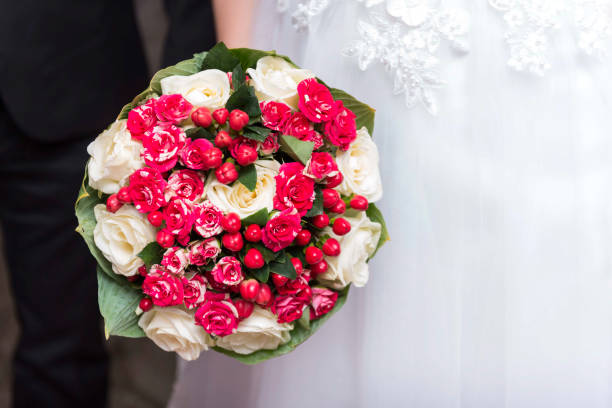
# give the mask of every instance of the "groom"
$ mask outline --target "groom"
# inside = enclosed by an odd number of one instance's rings
[[[146,86],[148,75],[131,2],[120,0],[24,0],[16,1],[0,0],[0,168],[0,216],[20,332],[13,363],[13,406],[18,407],[102,407],[106,405],[108,366],[102,335],[97,300],[95,265],[84,244],[75,231],[74,203],[84,170],[87,144],[114,119],[121,107]],[[166,0],[165,4],[170,23],[163,64],[172,64],[214,44],[214,29],[210,2],[198,0]]]

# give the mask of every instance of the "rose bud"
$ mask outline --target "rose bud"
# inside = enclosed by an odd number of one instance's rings
[[[244,262],[247,267],[251,269],[258,269],[263,267],[265,263],[264,259],[260,251],[255,248],[250,248],[247,252],[244,259]]]
[[[234,164],[230,162],[226,162],[216,169],[215,174],[218,181],[223,184],[229,184],[233,182],[238,179],[238,173]]]
[[[244,233],[244,237],[247,241],[252,242],[258,242],[260,241],[262,237],[262,233],[261,228],[259,225],[255,224],[250,224],[246,229]]]
[[[123,187],[118,191],[117,195],[117,199],[118,198],[120,202],[125,203],[129,203],[131,202],[131,198],[130,196],[128,187]]]
[[[239,251],[243,248],[244,244],[242,236],[239,232],[235,233],[231,233],[225,234],[222,238],[222,243],[224,247],[231,251],[235,252]]]
[[[175,239],[173,235],[166,231],[162,230],[161,230],[157,232],[156,240],[161,247],[166,248],[172,247],[174,245]]]
[[[301,246],[306,246],[310,241],[311,237],[311,233],[310,231],[306,229],[302,229],[297,235],[295,240],[298,245]]]
[[[323,252],[318,248],[314,246],[310,246],[306,248],[305,254],[306,262],[310,265],[316,264],[320,262],[323,258]]]
[[[242,298],[248,301],[254,301],[258,294],[260,289],[260,285],[258,281],[254,279],[248,279],[241,282],[239,287],[240,289],[240,294]]]
[[[249,117],[247,113],[239,109],[233,109],[229,116],[229,124],[231,128],[236,131],[240,131],[247,125],[249,121]]]
[[[237,149],[236,160],[241,166],[246,166],[256,161],[258,157],[257,150],[251,146],[244,144]]]
[[[272,273],[271,276],[274,283],[276,287],[281,287],[287,283],[289,279],[287,277],[274,273]]]
[[[348,233],[351,229],[351,225],[346,219],[342,218],[338,218],[334,221],[332,229],[334,233],[340,236],[342,236]]]
[[[343,180],[343,176],[341,172],[338,172],[336,175],[332,176],[328,176],[325,181],[326,181],[326,187],[331,189],[336,187],[341,184]]]
[[[311,265],[310,269],[312,274],[316,276],[324,273],[327,271],[328,265],[326,261],[324,260],[319,261],[321,262]]]
[[[329,209],[329,211],[335,213],[339,214],[343,214],[346,210],[346,205],[344,201],[343,200],[339,200],[334,206]]]
[[[200,107],[195,110],[191,113],[191,118],[193,122],[196,126],[207,128],[207,127],[211,126],[213,120],[210,112],[208,108],[204,107]]]
[[[350,207],[356,210],[363,211],[367,210],[367,209],[369,205],[368,200],[363,196],[359,195],[355,195],[350,201]]]
[[[229,213],[221,219],[221,225],[224,230],[229,233],[235,233],[241,230],[241,221],[239,215],[235,213]]]
[[[117,194],[113,194],[108,197],[106,204],[106,207],[109,212],[114,213],[119,210],[122,206],[123,204],[119,199]]]
[[[159,211],[152,211],[154,212],[150,212],[147,216],[147,218],[151,224],[155,227],[160,227],[163,221],[163,214]]]
[[[139,267],[138,270],[139,275],[144,277],[145,276],[148,274],[147,269],[145,265],[143,265]]]
[[[142,298],[139,303],[139,307],[143,312],[147,312],[148,311],[152,308],[153,304],[153,303],[150,298],[145,298]]]
[[[328,238],[324,243],[322,246],[322,250],[325,255],[330,256],[337,256],[341,253],[341,248],[339,243],[336,239],[332,238]]]
[[[326,188],[322,190],[323,200],[323,206],[327,209],[333,207],[340,199],[340,194],[335,190],[330,188]]]
[[[220,108],[220,109],[215,110],[212,114],[213,119],[219,124],[221,125],[225,124],[229,115],[229,111],[228,110],[224,108]]]
[[[231,145],[232,141],[231,137],[227,131],[222,130],[217,133],[217,134],[214,141],[215,145],[219,148],[225,148]]]
[[[250,302],[243,299],[237,299],[233,300],[234,307],[235,306],[238,313],[239,319],[244,319],[250,316],[252,313],[254,309],[254,304]]]
[[[202,161],[206,169],[218,168],[222,163],[223,158],[223,154],[220,149],[214,147],[206,150],[202,153]]]
[[[294,257],[292,258],[291,259],[291,264],[292,262],[294,268],[296,271],[296,275],[299,276],[303,273],[303,267],[302,263],[299,258]]]
[[[314,216],[311,221],[313,225],[317,228],[321,229],[327,227],[329,224],[329,216],[325,213]]]
[[[260,286],[259,291],[255,299],[256,303],[262,306],[267,306],[270,302],[272,298],[272,295],[270,287],[267,284],[263,283]]]

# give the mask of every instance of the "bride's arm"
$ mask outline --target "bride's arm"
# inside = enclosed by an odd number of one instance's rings
[[[217,37],[217,41],[223,41],[229,48],[248,47],[251,33],[253,12],[257,2],[253,0],[213,0],[213,7]]]

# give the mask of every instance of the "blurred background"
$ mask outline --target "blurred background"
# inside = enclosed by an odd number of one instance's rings
[[[109,406],[113,408],[149,408],[164,407],[170,394],[174,377],[175,365],[174,354],[163,352],[147,339],[128,339],[113,337],[107,343],[111,359],[111,382],[109,400]],[[4,257],[0,255],[0,326],[4,332],[0,339],[0,407],[9,406],[11,377],[10,366],[11,357],[18,331],[12,297],[9,288],[8,276]],[[163,43],[167,29],[167,22],[163,9],[162,0],[134,0],[139,27],[144,45],[150,73],[159,69]],[[78,193],[75,187],[75,200]],[[78,222],[75,217],[75,229]],[[93,273],[96,271],[83,271]]]

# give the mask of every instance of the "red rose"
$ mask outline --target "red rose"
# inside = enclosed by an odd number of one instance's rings
[[[182,248],[176,247],[171,247],[166,250],[163,256],[161,263],[166,269],[167,271],[176,275],[182,275],[183,271],[187,267],[189,263],[188,254],[186,250]]]
[[[196,241],[191,244],[188,249],[189,251],[189,263],[193,265],[201,266],[207,264],[210,260],[214,260],[218,256],[221,250],[219,243],[216,238],[209,238],[203,241]]]
[[[273,200],[275,209],[282,210],[289,208],[296,208],[301,216],[305,215],[312,206],[315,198],[315,194],[314,190],[315,184],[314,180],[308,177],[303,174],[304,166],[297,162],[291,162],[280,165],[279,174],[275,176],[276,184],[276,192]]]
[[[184,147],[186,139],[184,131],[176,126],[163,123],[144,133],[143,144],[144,150],[143,157],[146,164],[163,172],[170,170],[175,166],[178,160],[179,151]]]
[[[201,275],[195,274],[189,279],[183,277],[182,280],[184,296],[184,304],[187,309],[192,309],[201,305],[204,301],[206,290],[206,281]]]
[[[207,300],[203,305],[198,308],[195,314],[195,320],[197,324],[203,327],[206,332],[213,335],[222,337],[234,333],[238,325],[238,313],[235,307],[230,301],[226,300],[219,301],[213,300]]]
[[[188,139],[186,144],[180,153],[181,163],[187,167],[194,170],[208,170],[204,156],[204,152],[214,147],[213,144],[209,141],[203,138],[200,138],[193,141]]]
[[[265,246],[275,252],[287,247],[291,244],[301,229],[301,219],[296,209],[287,209],[282,211],[268,221],[265,227],[262,231],[262,241]]]
[[[270,155],[275,153],[279,150],[278,135],[275,133],[271,133],[265,140],[264,142],[259,144],[259,149],[263,155]]]
[[[277,317],[277,321],[280,323],[287,323],[295,321],[302,317],[303,311],[305,304],[300,300],[288,295],[283,295],[279,296],[276,296],[272,305],[271,310]]]
[[[194,219],[194,228],[202,237],[207,238],[220,234],[223,230],[221,225],[221,221],[223,217],[223,212],[211,202],[208,200],[193,207]]]
[[[173,94],[169,95],[163,95],[158,98],[155,101],[154,107],[155,113],[158,119],[163,122],[168,122],[173,124],[177,124],[188,117],[193,109],[193,105],[191,104],[179,94]]]
[[[283,285],[277,288],[279,294],[284,295],[289,295],[294,297],[306,304],[309,304],[312,298],[313,291],[308,284],[308,278],[303,276],[299,276],[295,279],[291,280],[287,282]]]
[[[344,150],[347,150],[352,142],[357,138],[356,129],[355,114],[350,110],[344,107],[342,101],[336,101],[337,113],[335,117],[325,124],[325,133],[332,144],[339,147]]]
[[[287,104],[271,101],[267,102],[261,102],[260,106],[262,113],[262,122],[264,126],[274,130],[280,131],[284,128],[285,124],[291,116],[291,109]]]
[[[151,297],[153,304],[163,307],[182,304],[184,295],[182,282],[180,277],[174,275],[168,272],[162,267],[159,265],[153,265],[144,280],[142,287],[143,292],[147,295]]]
[[[191,206],[189,202],[180,198],[175,198],[163,209],[163,217],[166,224],[165,230],[174,235],[180,237],[185,237],[190,234],[194,221],[194,214]]]
[[[234,159],[238,159],[238,151],[240,147],[244,145],[252,147],[256,152],[258,149],[258,142],[255,140],[246,138],[242,136],[239,136],[233,139],[229,149],[231,155]]]
[[[153,168],[144,168],[136,171],[130,176],[129,181],[128,192],[131,200],[138,211],[144,213],[154,211],[165,205],[166,201],[164,197],[164,190],[166,186],[166,182],[159,171]]]
[[[307,165],[306,173],[310,176],[319,181],[323,180],[328,176],[335,176],[338,172],[338,168],[336,163],[333,157],[330,153],[326,152],[314,152],[311,157]]]
[[[324,85],[319,83],[315,78],[309,78],[300,82],[297,87],[299,99],[298,106],[300,111],[310,120],[316,123],[325,122],[333,118],[336,113],[336,106],[332,95],[328,88]]]
[[[308,137],[313,131],[313,125],[304,114],[300,112],[296,112],[286,121],[284,129],[281,129],[283,133],[293,136],[301,140]]]
[[[133,139],[142,140],[145,132],[153,128],[157,122],[157,118],[153,107],[154,105],[154,100],[150,100],[145,104],[137,107],[129,111],[126,125]]]
[[[166,201],[176,197],[185,199],[186,200],[192,202],[198,199],[203,195],[204,185],[202,177],[198,172],[191,170],[184,169],[173,172],[168,179],[168,183],[165,192]]]
[[[245,277],[239,260],[232,256],[225,256],[219,260],[211,272],[213,279],[218,283],[230,286],[239,285]]]
[[[318,318],[332,310],[336,302],[338,297],[338,293],[325,288],[316,288],[312,288],[313,295],[311,307],[310,319],[312,320]]]

